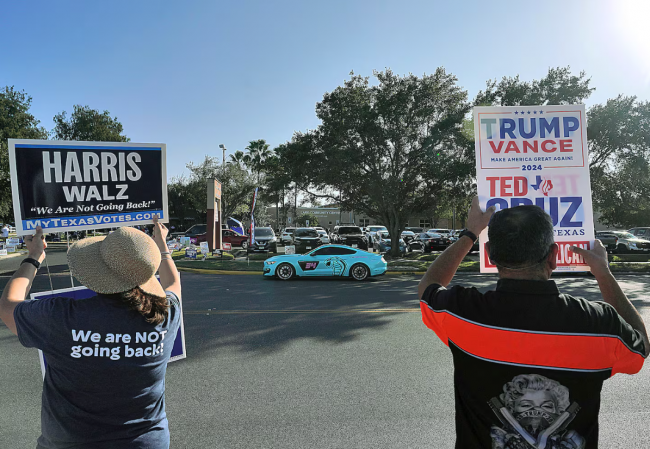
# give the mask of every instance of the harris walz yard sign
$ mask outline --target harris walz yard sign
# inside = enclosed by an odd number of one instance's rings
[[[164,222],[168,221],[165,153],[167,147],[163,144],[149,144],[106,142],[76,142],[9,139],[9,154],[14,212],[17,234],[22,235],[30,233],[39,225],[46,233],[118,227],[130,225],[151,224],[155,214]]]

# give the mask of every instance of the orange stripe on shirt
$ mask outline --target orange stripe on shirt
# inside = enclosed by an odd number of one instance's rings
[[[483,325],[466,321],[445,311],[435,312],[426,303],[420,302],[423,321],[447,346],[449,338],[459,347],[465,351],[476,356],[502,362],[517,364],[561,368],[581,370],[595,370],[612,369],[612,376],[618,372],[632,374],[639,372],[645,360],[642,356],[632,351],[616,336],[598,335],[571,335],[534,333],[522,330],[511,330],[497,329]]]

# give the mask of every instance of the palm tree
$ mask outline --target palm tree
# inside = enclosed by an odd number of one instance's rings
[[[248,146],[245,148],[248,152],[248,160],[244,162],[249,168],[257,173],[258,184],[260,181],[261,173],[264,167],[264,162],[273,155],[273,151],[269,150],[270,145],[263,139],[253,141],[250,141]]]
[[[240,166],[243,164],[243,165],[247,166],[250,162],[250,155],[247,154],[239,150],[238,150],[234,152],[236,153],[230,155],[230,162],[235,163]]]

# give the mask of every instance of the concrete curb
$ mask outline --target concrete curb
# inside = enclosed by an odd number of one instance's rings
[[[187,272],[203,274],[234,275],[263,275],[263,272],[255,271],[233,271],[219,270],[201,269],[178,267],[178,271],[182,271]],[[422,271],[387,271],[384,276],[413,275],[423,276],[426,272]],[[484,273],[469,271],[458,271],[456,274],[484,276],[491,276],[496,274],[490,273]],[[650,273],[628,272],[618,272],[616,271],[612,274],[630,275],[635,274],[637,275],[650,274]]]

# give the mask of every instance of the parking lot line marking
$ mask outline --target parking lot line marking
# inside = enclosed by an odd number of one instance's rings
[[[358,309],[336,310],[190,310],[192,311],[184,310],[183,314],[266,314],[292,314],[303,313],[307,314],[344,313],[389,313],[393,312],[402,313],[407,313],[420,312],[420,308],[414,308],[392,309]]]

